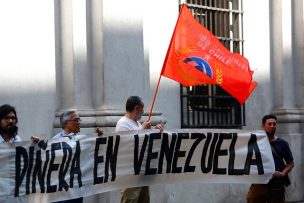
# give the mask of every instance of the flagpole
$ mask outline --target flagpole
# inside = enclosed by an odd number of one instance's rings
[[[174,38],[174,35],[176,30],[177,24],[181,16],[181,14],[180,12],[174,29],[173,34],[171,38],[170,42],[166,55],[163,65],[162,70],[159,77],[158,82],[156,86],[156,89],[155,89],[153,98],[152,103],[149,110],[148,121],[150,120],[152,113],[154,105],[154,104],[158,90],[158,89],[160,82],[163,71],[164,65],[165,65],[168,58],[169,52],[172,42]],[[181,9],[181,11],[184,6],[185,8],[185,6],[184,2]]]
[[[156,84],[156,89],[155,89],[153,98],[152,103],[150,107],[149,111],[148,122],[150,120],[152,113],[156,97],[158,90],[158,88],[160,83],[161,77],[163,75],[160,74],[157,85]]]

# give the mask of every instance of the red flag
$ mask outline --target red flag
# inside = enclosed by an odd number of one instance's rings
[[[236,53],[232,53],[222,45],[218,39],[198,22],[194,18],[184,3],[182,8],[169,46],[162,70],[161,75],[174,80],[186,86],[192,86],[202,84],[218,84],[225,90],[238,100],[242,104],[244,103],[256,86],[257,82],[252,82],[252,77],[253,71],[250,70],[249,63],[247,59]]]

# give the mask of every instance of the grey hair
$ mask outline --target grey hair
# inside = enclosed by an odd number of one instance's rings
[[[68,120],[69,122],[70,118],[70,115],[76,113],[76,110],[68,110],[64,112],[63,112],[60,117],[60,124],[63,129],[64,127]]]

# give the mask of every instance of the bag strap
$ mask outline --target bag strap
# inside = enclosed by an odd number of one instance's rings
[[[270,144],[271,148],[271,149],[274,154],[278,159],[281,163],[281,164],[286,165],[285,163],[282,159],[278,154],[274,147]]]
[[[274,147],[270,144],[271,148],[271,149],[273,153],[278,159],[281,163],[281,164],[286,165],[285,163],[278,154]],[[286,187],[290,185],[290,180],[288,176],[289,175],[287,175],[283,177],[285,184],[284,184]]]

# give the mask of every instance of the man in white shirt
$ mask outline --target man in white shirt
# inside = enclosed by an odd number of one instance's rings
[[[141,98],[137,96],[132,96],[130,97],[129,97],[126,103],[126,112],[124,116],[117,122],[115,131],[130,131],[135,130],[150,129],[151,127],[151,121],[149,120],[145,121],[141,124],[139,121],[141,118],[144,112],[144,104]],[[121,202],[122,203],[149,203],[150,201],[149,192],[149,188],[148,186],[144,186],[142,187],[138,187],[128,188],[124,190],[122,195]],[[155,126],[155,128],[161,130],[159,131],[164,131],[164,126],[161,124],[159,124]]]
[[[21,141],[21,138],[17,135],[18,131],[17,123],[18,121],[17,114],[15,108],[7,104],[3,104],[5,105],[0,106],[0,143],[7,142],[11,143],[12,142]]]

